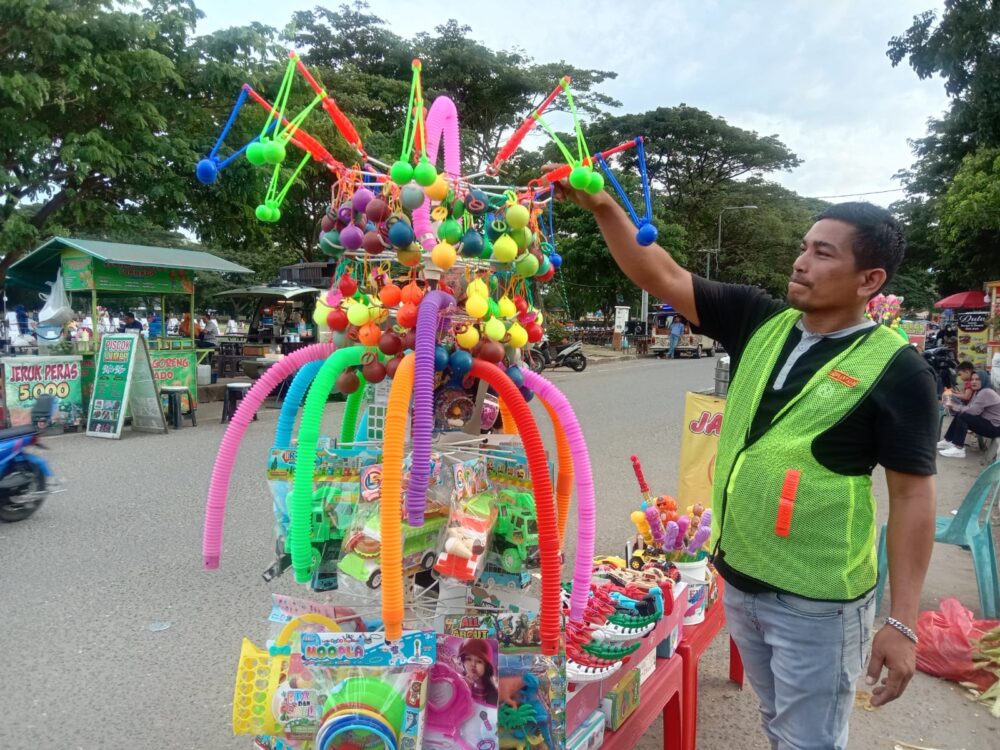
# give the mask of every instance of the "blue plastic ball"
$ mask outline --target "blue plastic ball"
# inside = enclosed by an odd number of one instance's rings
[[[472,190],[467,196],[465,200],[465,209],[471,214],[475,216],[479,216],[485,213],[488,207],[488,196],[483,192],[479,190]]]
[[[453,374],[457,376],[463,376],[471,370],[473,362],[473,358],[469,352],[459,349],[452,353],[449,359],[449,366]]]
[[[548,257],[551,264],[554,268],[558,269],[561,267],[563,260],[561,256],[557,252],[553,251]]]
[[[526,387],[522,386],[519,390],[527,402],[530,402],[534,396],[534,392],[530,389]]]
[[[202,184],[212,184],[216,179],[218,174],[218,170],[215,162],[212,159],[206,158],[199,161],[196,167],[196,177]]]
[[[449,353],[446,347],[440,344],[435,347],[435,355],[434,366],[436,371],[443,371],[449,366]]]
[[[521,388],[524,384],[524,375],[520,368],[515,366],[512,366],[507,369],[507,374],[516,387]]]
[[[464,256],[471,257],[479,257],[483,251],[484,246],[483,237],[474,229],[468,229],[462,237],[462,242],[461,251]]]
[[[636,236],[637,243],[641,246],[648,246],[655,242],[658,236],[658,230],[652,223],[645,223],[638,230]]]
[[[407,247],[413,242],[415,235],[410,225],[406,222],[401,220],[396,220],[388,230],[388,239],[391,244],[398,248],[403,248]]]

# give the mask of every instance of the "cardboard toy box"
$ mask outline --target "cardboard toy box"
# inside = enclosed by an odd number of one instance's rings
[[[674,608],[670,615],[665,616],[666,626],[666,635],[657,647],[656,651],[657,657],[663,659],[672,657],[683,636],[684,616],[688,600],[687,589],[687,584],[681,582],[674,585]]]
[[[640,698],[640,674],[639,669],[633,668],[615,685],[601,701],[601,710],[605,717],[607,729],[614,731],[618,729],[638,707]],[[655,661],[655,654],[652,653]]]
[[[597,710],[584,719],[583,723],[566,739],[566,750],[595,750],[603,744],[605,729],[605,717],[601,711]]]

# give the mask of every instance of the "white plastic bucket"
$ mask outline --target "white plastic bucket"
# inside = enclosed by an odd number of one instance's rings
[[[197,384],[200,386],[209,385],[211,382],[211,366],[207,364],[199,364],[197,367]]]
[[[685,612],[684,622],[685,626],[698,624],[704,621],[709,589],[707,567],[708,557],[694,562],[676,562],[675,565],[680,573],[682,581],[688,585],[688,606]]]

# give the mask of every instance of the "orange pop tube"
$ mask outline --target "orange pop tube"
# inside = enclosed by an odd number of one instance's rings
[[[380,511],[381,565],[383,573],[381,590],[382,604],[382,616],[387,640],[393,641],[401,639],[404,613],[402,558],[402,473],[407,421],[414,384],[415,354],[411,352],[402,359],[393,378],[388,400],[384,426],[381,500]]]
[[[514,421],[514,418],[505,400],[501,398],[499,400],[499,407],[502,420],[503,434],[517,434],[517,427]]]

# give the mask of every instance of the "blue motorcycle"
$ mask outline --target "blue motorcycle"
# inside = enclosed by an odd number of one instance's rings
[[[41,447],[39,440],[41,435],[50,425],[53,403],[51,397],[41,396],[32,411],[32,425],[0,430],[0,522],[14,522],[26,519],[38,509],[51,490],[53,475],[46,461],[39,456],[26,450],[29,446],[36,445]]]

